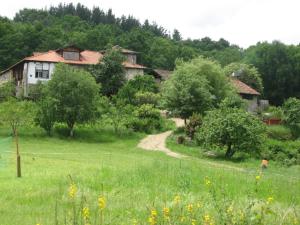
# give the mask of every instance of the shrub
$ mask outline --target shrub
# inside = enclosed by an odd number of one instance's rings
[[[135,131],[137,131],[149,133],[153,131],[154,130],[159,130],[161,129],[163,125],[162,118],[158,109],[157,109],[152,105],[148,104],[144,104],[136,108],[133,113],[133,117],[128,121],[127,126],[127,127],[131,128]]]
[[[160,97],[159,94],[158,94],[151,92],[144,92],[140,91],[135,94],[135,103],[136,105],[151,104],[155,106],[159,105],[158,104],[159,98]]]
[[[280,125],[273,125],[271,126],[267,126],[267,136],[270,138],[278,140],[291,140],[293,136],[292,135],[291,130],[287,127]]]
[[[186,126],[185,129],[185,131],[188,137],[191,137],[189,138],[194,139],[194,135],[197,129],[201,126],[202,122],[202,116],[199,114],[194,113],[189,119],[189,121]]]
[[[268,140],[267,142],[266,149],[262,152],[262,156],[267,158],[271,160],[277,161],[279,163],[284,165],[289,166],[297,164],[300,165],[300,141],[284,141],[272,140]]]
[[[300,133],[300,125],[299,127],[300,121],[300,100],[296,98],[289,98],[288,100],[284,102],[283,107],[284,117],[284,121],[290,128],[294,137],[296,138],[299,137]]]
[[[155,81],[153,77],[149,75],[139,75],[141,76],[136,76],[135,78],[130,80],[119,90],[118,95],[117,93],[118,98],[123,99],[125,103],[130,104],[135,104],[135,97],[138,92],[148,92],[157,93],[158,91],[158,86]]]
[[[236,151],[243,151],[249,153],[255,153],[259,152],[264,140],[265,127],[259,119],[247,112],[243,110],[235,108],[222,108],[220,109],[213,110],[207,113],[203,120],[203,124],[197,132],[196,137],[199,143],[210,146],[215,145],[225,146],[227,147],[225,155],[228,158],[232,157]]]
[[[0,87],[0,102],[5,101],[9,98],[15,96],[15,92],[16,90],[15,86],[13,82],[8,82],[4,84],[1,84]]]

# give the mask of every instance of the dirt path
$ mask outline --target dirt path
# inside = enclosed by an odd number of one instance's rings
[[[149,135],[143,139],[142,139],[138,145],[138,147],[143,149],[146,150],[157,151],[161,151],[165,153],[169,156],[177,158],[181,158],[185,157],[184,155],[177,153],[176,153],[172,151],[166,147],[166,138],[172,134],[172,131],[166,131],[166,132],[158,134],[153,135]],[[180,127],[184,126],[184,122],[182,119],[178,118],[172,118],[176,125],[176,127]]]

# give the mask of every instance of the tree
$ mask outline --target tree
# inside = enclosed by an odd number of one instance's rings
[[[217,145],[218,146],[226,146],[226,150],[225,157],[230,159],[237,151],[242,151],[250,153],[257,153],[260,149],[264,141],[265,128],[262,122],[258,118],[251,114],[241,109],[235,108],[220,108],[208,112],[206,116],[203,119],[203,123],[199,130],[197,131],[196,136],[197,140],[207,146]]]
[[[176,29],[175,28],[173,32],[172,39],[175,41],[181,41],[182,39],[180,32]]]
[[[99,87],[92,76],[86,71],[74,68],[65,64],[57,64],[51,80],[48,82],[47,87],[48,96],[55,101],[56,109],[56,121],[66,123],[69,129],[70,135],[72,137],[74,133],[74,125],[77,123],[85,123],[94,119],[97,115],[97,106]]]
[[[116,49],[111,49],[107,50],[103,58],[100,62],[96,65],[91,66],[89,70],[91,74],[95,77],[96,81],[101,84],[101,92],[103,95],[110,96],[115,95],[118,91],[124,84],[126,80],[124,68],[122,64],[125,59],[124,58],[122,54]]]
[[[50,97],[46,96],[45,96],[37,103],[37,107],[38,106],[36,115],[35,120],[36,125],[40,126],[42,128],[47,132],[48,136],[51,136],[52,130],[54,125],[56,121],[57,104],[56,100]]]
[[[262,77],[265,97],[270,100],[270,103],[276,105],[281,105],[284,101],[290,97],[295,97],[300,98],[300,46],[288,46],[284,44],[277,41],[271,43],[263,42],[265,43],[260,43],[247,49],[245,53],[245,57],[244,61],[255,66],[258,70]]]
[[[224,68],[224,71],[227,76],[232,76],[233,74],[240,80],[256,90],[261,93],[263,93],[263,87],[262,80],[261,76],[258,71],[255,67],[247,64],[241,63],[231,63]]]
[[[137,93],[141,92],[145,93],[146,92],[158,93],[158,86],[155,82],[153,76],[147,75],[143,75],[137,76],[130,80],[119,90],[118,94],[118,98],[123,99],[123,101],[127,104],[135,104],[136,98]]]
[[[300,99],[294,98],[289,98],[289,99],[285,101],[282,108],[283,110],[284,117],[284,121],[291,130],[292,131],[292,135],[296,138],[300,135]]]
[[[34,106],[32,103],[25,101],[19,101],[13,98],[10,98],[9,100],[0,104],[0,118],[1,122],[11,127],[13,135],[14,135],[16,145],[17,167],[17,177],[21,177],[21,159],[19,149],[18,131],[19,127],[27,125],[32,123],[33,119],[34,111]]]
[[[167,110],[171,111],[185,119],[189,118],[194,113],[204,114],[204,112],[216,106],[233,90],[228,80],[225,76],[220,66],[214,62],[200,57],[187,62],[178,62],[174,71],[170,79],[165,82],[162,88],[162,92],[163,104]]]

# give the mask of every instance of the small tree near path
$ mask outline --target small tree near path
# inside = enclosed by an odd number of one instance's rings
[[[241,109],[235,108],[222,108],[208,112],[206,116],[204,117],[202,126],[197,132],[196,137],[199,142],[205,145],[210,146],[222,146],[226,147],[225,157],[230,158],[238,151],[243,151],[249,153],[257,153],[262,145],[264,140],[265,128],[264,124],[257,118],[249,113]]]
[[[16,146],[17,168],[17,177],[21,177],[21,159],[19,149],[18,131],[19,127],[27,125],[32,123],[33,122],[34,114],[34,107],[32,103],[25,101],[18,101],[12,98],[7,101],[0,104],[0,119],[2,123],[11,127],[13,135],[14,135]]]
[[[59,122],[66,123],[69,129],[69,134],[72,138],[74,134],[74,125],[77,123],[84,123],[88,122],[96,118],[98,112],[97,108],[97,104],[99,99],[99,93],[98,95],[99,87],[94,78],[87,72],[83,70],[77,69],[67,65],[63,64],[58,64],[56,67],[51,79],[47,85],[47,89],[48,97],[55,101],[56,113],[56,121]]]

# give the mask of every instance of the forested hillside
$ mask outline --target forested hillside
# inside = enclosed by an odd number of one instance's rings
[[[119,45],[140,52],[139,62],[151,68],[173,69],[177,58],[188,60],[200,55],[216,59],[223,67],[233,62],[242,62],[255,65],[262,76],[264,89],[264,97],[270,99],[272,103],[281,104],[283,100],[291,96],[300,97],[300,46],[288,46],[279,42],[267,43],[260,43],[247,49],[243,49],[223,39],[215,41],[207,37],[193,40],[183,40],[179,31],[175,30],[171,33],[164,28],[148,20],[140,21],[131,16],[116,17],[111,10],[105,11],[98,7],[90,9],[80,4],[61,4],[46,10],[30,9],[20,10],[12,20],[0,16],[0,70],[7,68],[26,56],[30,55],[35,51],[45,51],[72,44],[84,49],[97,50],[103,49],[110,45]]]

